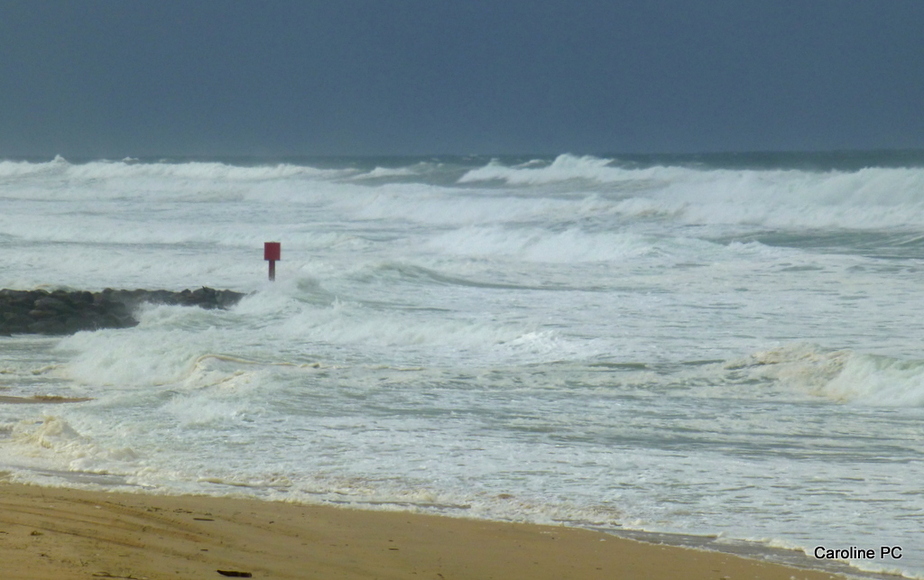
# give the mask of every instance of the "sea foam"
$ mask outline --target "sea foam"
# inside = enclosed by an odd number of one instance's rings
[[[0,393],[29,404],[0,404],[0,469],[19,481],[170,493],[228,494],[501,519],[766,540],[790,547],[892,540],[911,545],[919,533],[921,461],[923,303],[920,299],[924,169],[913,165],[805,167],[806,163],[742,163],[736,158],[691,158],[675,162],[564,155],[559,157],[319,160],[242,165],[228,160],[0,162],[1,288],[229,288],[248,294],[228,312],[153,305],[139,308],[137,328],[78,333],[65,338],[1,337]],[[261,247],[266,240],[283,243],[275,282],[269,282]],[[902,562],[913,573],[924,574],[924,559],[909,550]]]

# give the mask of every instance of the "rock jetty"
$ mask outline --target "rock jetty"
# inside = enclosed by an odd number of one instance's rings
[[[100,292],[55,290],[50,292],[45,290],[0,290],[0,335],[7,335],[27,333],[53,335],[72,334],[79,331],[109,328],[126,328],[139,324],[133,313],[141,303],[195,306],[208,309],[227,308],[237,303],[245,295],[231,290],[218,290],[206,287],[195,290],[185,290],[178,292],[163,290],[122,290],[106,289]]]

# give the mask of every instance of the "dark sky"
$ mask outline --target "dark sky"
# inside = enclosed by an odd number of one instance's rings
[[[570,153],[574,154],[906,148],[924,148],[924,0],[152,0],[0,0],[0,156],[271,155]]]

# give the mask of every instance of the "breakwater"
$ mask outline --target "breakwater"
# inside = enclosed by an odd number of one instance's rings
[[[206,287],[195,290],[187,289],[179,292],[141,289],[129,290],[106,289],[98,292],[58,290],[0,290],[0,335],[25,334],[65,335],[81,331],[108,328],[126,328],[139,324],[133,313],[141,303],[193,306],[209,309],[231,307],[245,295],[231,290],[218,290]]]

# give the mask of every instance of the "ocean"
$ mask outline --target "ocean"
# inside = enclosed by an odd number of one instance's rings
[[[27,335],[0,338],[0,480],[108,490],[226,495],[585,527],[782,559],[800,556],[823,567],[815,549],[876,549],[876,558],[847,558],[854,571],[886,571],[924,579],[924,152],[744,154],[740,155],[226,159],[0,160],[0,288],[232,289],[248,295],[228,311],[148,304],[139,311],[139,326],[56,337]],[[263,243],[281,242],[275,282],[268,281]],[[8,401],[38,396],[89,400],[14,404]]]

